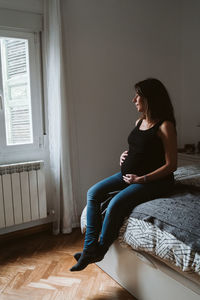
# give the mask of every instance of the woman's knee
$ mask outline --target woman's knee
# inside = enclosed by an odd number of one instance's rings
[[[114,174],[114,175],[104,179],[103,180],[98,182],[91,187],[89,189],[87,193],[87,199],[95,199],[100,201],[101,202],[105,201],[106,199],[109,195],[109,193],[120,189],[122,188],[122,185],[120,181],[120,174],[118,173],[116,174]]]
[[[117,217],[124,214],[125,206],[123,202],[125,201],[120,201],[122,200],[117,198],[119,197],[115,196],[110,202],[107,208],[106,213],[106,214],[110,216]]]
[[[124,217],[128,215],[134,207],[135,206],[140,202],[142,202],[141,199],[141,194],[137,191],[136,193],[136,191],[132,193],[128,193],[124,190],[120,192],[115,196],[113,198],[110,202],[107,208],[107,212],[106,213],[111,216],[117,217],[124,216]]]
[[[88,189],[87,194],[87,200],[96,200],[100,199],[102,195],[102,191],[101,190],[98,186],[98,183],[94,185]]]

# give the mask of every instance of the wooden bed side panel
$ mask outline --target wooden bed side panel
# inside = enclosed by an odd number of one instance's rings
[[[117,241],[110,248],[103,260],[96,264],[139,300],[175,300],[179,299],[184,300],[200,300],[200,285],[197,284],[187,279],[177,272],[154,259],[149,258],[149,256],[144,256],[133,251],[129,248],[122,248]]]

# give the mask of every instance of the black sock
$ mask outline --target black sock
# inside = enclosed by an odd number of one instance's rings
[[[103,259],[103,256],[98,254],[99,253],[91,253],[84,251],[83,251],[76,265],[75,265],[69,270],[72,271],[80,271],[86,268],[88,264],[90,264],[96,262],[97,262]]]
[[[75,257],[76,261],[78,261],[82,253],[83,252],[78,252],[74,254],[74,259]]]

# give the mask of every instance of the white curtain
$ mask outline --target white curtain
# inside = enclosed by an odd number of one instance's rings
[[[52,183],[51,185],[52,193],[51,194],[55,211],[56,220],[54,223],[53,230],[54,234],[63,233],[70,233],[74,227],[78,224],[78,220],[76,212],[76,206],[73,197],[72,180],[70,158],[70,151],[69,120],[68,115],[69,111],[68,106],[65,87],[66,81],[63,65],[62,40],[61,24],[60,5],[60,0],[44,0],[44,60],[47,96],[48,118],[48,128],[50,159],[50,167]]]

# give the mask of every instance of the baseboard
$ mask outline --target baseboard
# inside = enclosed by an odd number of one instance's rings
[[[3,242],[11,240],[16,238],[28,236],[38,233],[43,232],[52,232],[52,223],[45,223],[47,224],[36,225],[38,226],[31,227],[24,229],[0,235],[0,243]]]

